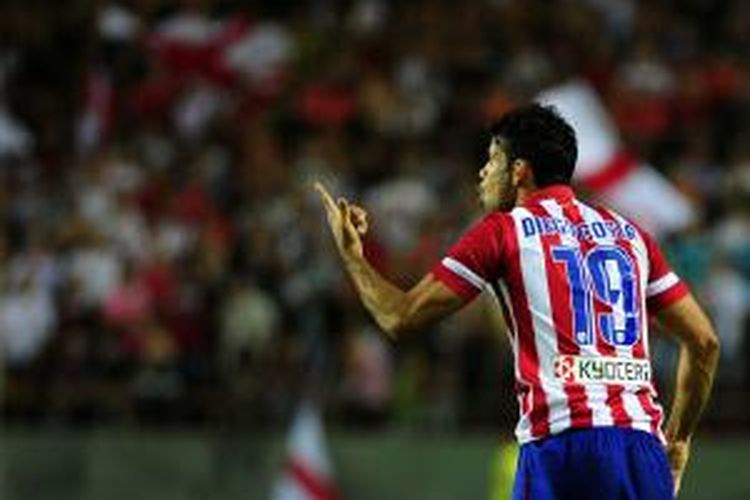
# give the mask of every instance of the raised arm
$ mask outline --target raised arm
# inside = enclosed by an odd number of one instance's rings
[[[464,305],[464,301],[450,289],[435,279],[430,272],[420,282],[408,291],[404,292],[383,277],[361,256],[349,256],[344,259],[345,267],[364,305],[387,336],[395,341],[403,333],[419,329],[456,311]]]
[[[678,490],[689,455],[691,438],[694,432],[703,409],[708,401],[719,357],[719,341],[707,316],[691,294],[687,295],[661,310],[657,316],[666,329],[677,337],[680,343],[680,351],[674,399],[665,431],[668,439],[668,453],[675,478],[675,489]]]
[[[466,301],[452,290],[439,281],[430,273],[409,291],[403,291],[378,273],[366,260],[363,253],[362,237],[367,231],[367,217],[365,211],[342,198],[335,202],[326,189],[320,183],[316,183],[315,188],[320,195],[339,254],[360,298],[364,305],[387,336],[395,340],[404,332],[421,328],[458,310]]]

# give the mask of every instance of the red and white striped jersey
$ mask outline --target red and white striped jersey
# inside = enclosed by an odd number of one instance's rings
[[[496,295],[509,325],[514,355],[520,417],[516,431],[519,442],[524,443],[572,428],[615,426],[635,428],[654,433],[664,442],[661,432],[662,412],[651,377],[648,337],[648,316],[684,296],[689,289],[672,271],[653,238],[615,212],[580,202],[568,186],[555,185],[536,192],[524,204],[508,213],[493,212],[468,230],[432,271],[438,279],[468,301],[486,288]]]

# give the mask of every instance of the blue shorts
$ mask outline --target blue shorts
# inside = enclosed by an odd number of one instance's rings
[[[604,499],[611,500],[673,500],[673,478],[664,448],[656,437],[649,433],[637,430],[613,427],[569,430],[562,433],[522,445],[520,451],[513,495],[513,500],[600,500]]]

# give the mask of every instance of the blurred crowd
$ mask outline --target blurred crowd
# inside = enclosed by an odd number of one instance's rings
[[[489,120],[550,85],[574,77],[587,79],[602,97],[629,147],[654,165],[689,198],[701,214],[696,225],[663,238],[672,262],[711,310],[724,346],[719,387],[708,421],[723,426],[750,426],[748,312],[750,292],[750,6],[740,0],[484,0],[475,2],[355,0],[284,1],[164,0],[37,2],[6,0],[0,4],[0,335],[3,419],[17,423],[86,425],[104,423],[278,426],[303,396],[315,393],[333,419],[343,425],[376,427],[395,423],[442,428],[508,427],[513,423],[512,370],[504,329],[484,299],[450,321],[407,339],[396,350],[380,337],[341,272],[310,182],[322,179],[334,192],[357,199],[371,212],[371,229],[366,251],[373,264],[402,287],[414,284],[477,214],[475,184],[485,153]],[[674,353],[666,343],[657,350],[663,381],[673,366]]]

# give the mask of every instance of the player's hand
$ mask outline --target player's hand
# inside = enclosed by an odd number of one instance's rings
[[[349,202],[344,198],[339,198],[335,203],[329,192],[320,182],[316,182],[313,187],[320,195],[327,217],[328,223],[340,252],[344,258],[350,255],[361,257],[363,253],[362,237],[368,230],[367,212],[362,208]]]
[[[675,498],[678,494],[680,489],[682,479],[690,454],[690,439],[683,441],[669,441],[666,450],[672,471],[674,482],[674,490]]]

